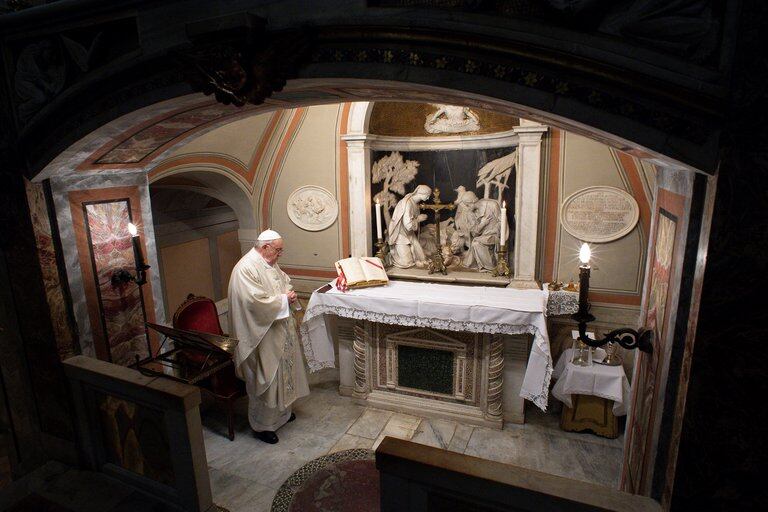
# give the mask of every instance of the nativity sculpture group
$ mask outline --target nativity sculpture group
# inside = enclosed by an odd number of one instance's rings
[[[483,271],[492,271],[496,266],[496,255],[500,242],[501,223],[508,221],[502,215],[502,207],[495,198],[478,198],[475,192],[466,190],[462,185],[456,189],[457,197],[449,209],[455,209],[455,217],[440,222],[439,228],[434,224],[422,226],[428,216],[422,212],[423,206],[439,206],[439,191],[433,191],[429,186],[421,184],[397,202],[388,225],[388,237],[389,253],[392,265],[399,268],[428,268],[431,254],[439,254],[445,267],[454,269],[461,268]],[[425,204],[430,196],[434,196],[434,204]],[[440,239],[438,247],[437,235]]]
[[[517,151],[513,150],[506,155],[491,161],[481,167],[477,173],[476,187],[484,189],[482,199],[462,185],[455,189],[457,196],[453,204],[440,203],[440,191],[423,184],[416,186],[412,192],[406,193],[406,185],[416,178],[420,163],[414,160],[405,160],[400,152],[394,151],[375,162],[372,168],[372,183],[381,183],[381,191],[373,198],[383,209],[388,234],[385,242],[380,245],[380,255],[385,256],[384,245],[389,249],[386,257],[393,266],[400,268],[427,268],[431,275],[436,269],[445,274],[447,268],[497,272],[497,254],[501,253],[506,259],[506,248],[509,231],[502,199],[509,179],[517,163]],[[424,127],[427,133],[453,134],[478,131],[481,127],[479,115],[466,106],[432,104],[435,110],[426,117]],[[455,210],[455,216],[441,221],[441,210]],[[425,211],[434,211],[435,223],[422,225],[428,217]],[[491,198],[492,189],[497,191],[497,198]],[[426,203],[432,195],[433,203]],[[396,194],[403,196],[398,202]]]

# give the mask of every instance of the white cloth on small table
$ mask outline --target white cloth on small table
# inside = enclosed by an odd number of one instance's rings
[[[554,370],[553,377],[558,380],[552,390],[552,395],[569,407],[573,407],[572,402],[572,395],[576,394],[597,396],[613,401],[613,415],[618,416],[626,415],[627,411],[626,407],[630,396],[630,385],[622,365],[616,366],[609,366],[594,363],[590,366],[579,366],[571,363],[572,355],[572,349],[566,349],[559,358]]]
[[[547,295],[547,315],[550,316],[573,314],[577,312],[579,307],[579,292],[567,291],[562,289],[555,291],[548,290],[549,283],[544,283],[541,288]]]
[[[331,338],[327,331],[323,315],[327,313],[349,318],[362,319],[383,323],[467,332],[514,334],[533,333],[534,341],[520,395],[546,410],[552,367],[552,361],[546,324],[546,294],[540,290],[464,286],[406,281],[390,281],[388,285],[340,292],[334,287],[324,293],[313,292],[301,326],[301,333],[308,365],[312,371],[334,366],[335,358]]]

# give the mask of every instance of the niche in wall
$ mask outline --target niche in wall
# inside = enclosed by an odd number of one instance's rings
[[[197,191],[151,185],[150,190],[160,264],[160,270],[168,318],[172,316],[174,312],[190,293],[218,300],[226,297],[229,278],[232,269],[242,254],[237,233],[239,225],[234,211],[222,201]]]

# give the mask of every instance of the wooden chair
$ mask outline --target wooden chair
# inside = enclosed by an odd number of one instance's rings
[[[203,332],[220,335],[225,335],[222,331],[215,303],[211,298],[191,295],[177,308],[172,321],[173,327],[185,330]],[[224,405],[226,411],[228,424],[228,436],[230,440],[234,440],[234,407],[236,400],[246,395],[245,383],[235,376],[234,364],[222,369],[199,383],[199,387],[209,393],[218,404]],[[190,362],[203,364],[207,355],[202,352],[190,350],[183,354]]]

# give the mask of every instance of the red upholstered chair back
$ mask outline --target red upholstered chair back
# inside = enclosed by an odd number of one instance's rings
[[[174,328],[192,331],[196,331],[219,335],[223,334],[220,324],[215,303],[211,298],[196,296],[190,294],[185,302],[181,304],[174,314],[172,322]]]
[[[223,335],[215,303],[210,298],[197,296],[190,294],[185,302],[181,304],[174,314],[172,322],[174,328]],[[244,384],[235,375],[233,366],[228,366],[210,377],[210,390],[222,397],[241,396],[244,392]],[[184,350],[185,355],[189,361],[199,364],[204,364],[208,359],[206,354],[200,351],[192,350]]]

